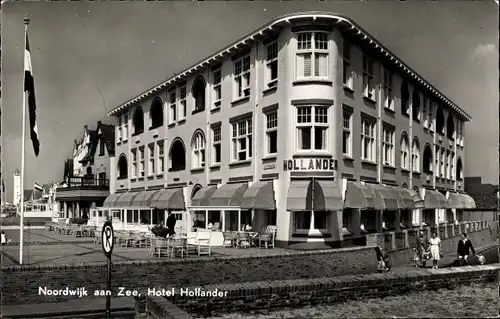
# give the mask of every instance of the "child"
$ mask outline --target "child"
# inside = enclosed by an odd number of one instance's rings
[[[1,234],[1,245],[4,245],[11,242],[11,239],[7,239],[7,237],[4,231],[2,229]]]

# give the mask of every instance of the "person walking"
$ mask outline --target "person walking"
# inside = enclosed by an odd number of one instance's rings
[[[169,210],[168,215],[168,217],[166,223],[167,228],[168,232],[168,235],[171,236],[175,234],[175,230],[176,220],[175,216]]]
[[[382,272],[388,272],[391,268],[391,261],[389,255],[383,252],[380,246],[375,247],[375,248],[377,263],[377,271],[381,273]]]
[[[467,237],[466,233],[461,234],[461,238],[458,243],[458,247],[457,251],[459,262],[462,265],[466,264],[468,258],[470,253],[472,253],[472,255],[475,255],[475,251],[471,242]]]
[[[429,248],[433,262],[433,269],[437,269],[438,267],[438,261],[440,260],[441,254],[441,241],[439,237],[437,237],[437,233],[433,232],[435,233],[432,233],[432,237],[429,241],[430,245]]]

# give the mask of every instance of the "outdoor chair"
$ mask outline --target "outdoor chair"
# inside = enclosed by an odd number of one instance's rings
[[[102,233],[100,232],[95,232],[95,237],[94,244],[101,244],[102,242]]]
[[[132,235],[133,239],[132,243],[132,247],[136,247],[141,248],[145,245],[145,238],[142,234],[138,233]]]
[[[211,248],[210,244],[211,236],[211,232],[209,231],[199,231],[197,232],[196,233],[196,238],[195,238],[193,243],[189,244],[189,246],[194,247],[198,255],[198,256],[205,255],[211,255]]]
[[[267,226],[260,235],[259,233],[258,242],[259,240],[258,247],[260,248],[265,247],[263,248],[268,249],[270,247],[275,247],[275,238],[277,230],[277,226]]]
[[[236,244],[236,237],[234,233],[229,231],[224,231],[223,234],[223,247],[234,247]]]
[[[152,245],[150,251],[150,255],[154,255],[158,254],[158,257],[161,257],[162,253],[163,253],[168,256],[168,241],[164,239],[160,238],[153,238],[152,241]]]
[[[134,239],[133,235],[129,232],[124,232],[121,238],[121,246],[124,247],[128,247],[133,245]]]
[[[243,232],[238,232],[237,234],[236,232],[237,240],[237,247],[246,249],[250,247],[250,237],[249,233]]]
[[[188,256],[187,238],[181,238],[174,236],[173,236],[169,238],[168,243],[171,255],[169,256],[173,257],[177,256],[178,253],[182,259],[184,255]]]

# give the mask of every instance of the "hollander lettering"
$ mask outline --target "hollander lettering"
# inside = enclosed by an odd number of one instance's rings
[[[310,159],[299,159],[283,160],[283,170],[286,171],[333,171],[337,169],[337,161],[333,159],[319,158],[314,158]]]
[[[80,298],[84,296],[88,296],[88,292],[87,291],[84,287],[80,287],[75,289],[71,289],[67,287],[63,289],[51,289],[47,287],[39,287],[38,293],[39,295],[50,296],[76,296]]]
[[[217,297],[221,298],[227,296],[228,292],[217,289],[211,290],[204,290],[201,288],[179,288],[181,289],[174,288],[166,289],[160,288],[162,289],[156,288],[148,288],[147,293],[148,296],[169,297],[177,295],[184,297],[213,297],[217,298]]]

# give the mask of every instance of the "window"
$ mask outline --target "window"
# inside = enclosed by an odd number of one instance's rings
[[[375,123],[362,118],[361,123],[361,158],[367,161],[374,162],[376,161],[375,128]]]
[[[193,84],[192,93],[193,96],[195,101],[194,105],[195,104],[194,112],[203,111],[205,108],[205,90],[206,84],[204,78],[200,76],[195,79],[195,80]]]
[[[430,131],[434,130],[434,120],[433,111],[434,109],[433,104],[431,100],[428,100],[428,127]]]
[[[278,113],[277,111],[273,111],[273,112],[266,114],[266,155],[275,154],[277,153],[278,133],[277,129],[278,127]]]
[[[351,44],[346,41],[343,41],[343,84],[347,87],[351,89],[353,89],[353,72],[351,62]]]
[[[213,71],[213,84],[214,96],[213,107],[215,108],[220,107],[221,103],[222,93],[221,89],[222,85],[222,82],[221,69],[218,69]]]
[[[328,228],[328,216],[329,212],[311,211],[304,211],[300,212],[294,212],[295,229],[298,231],[306,231],[308,232],[312,230],[326,231]]]
[[[430,147],[428,146],[430,145],[426,145],[423,155],[423,169],[424,173],[429,174],[431,174],[433,170],[432,166],[433,164],[432,152]]]
[[[268,87],[273,87],[277,85],[278,73],[278,41],[274,41],[266,46],[267,53],[266,57],[267,77]]]
[[[129,116],[127,112],[124,116],[124,122],[123,120],[124,125],[123,132],[123,140],[126,141],[128,137],[128,124]]]
[[[451,152],[450,161],[450,179],[455,180],[455,168],[454,170],[455,164],[455,153],[453,152]]]
[[[447,136],[449,139],[453,139],[455,138],[455,134],[454,121],[452,114],[448,114],[447,124],[446,126],[447,132]]]
[[[327,143],[327,134],[329,125],[328,122],[328,108],[323,106],[301,106],[297,108],[297,134],[298,150],[302,151],[309,150],[326,151],[328,146]]]
[[[212,129],[212,146],[213,144],[212,164],[219,164],[221,161],[221,128],[220,126]]]
[[[170,163],[170,171],[177,171],[184,170],[185,168],[185,150],[183,142],[179,139],[176,139],[172,144],[169,155]]]
[[[165,142],[161,141],[157,143],[158,153],[158,163],[157,168],[158,166],[158,172],[156,173],[160,174],[164,172],[164,143]]]
[[[134,134],[135,135],[140,134],[144,132],[144,116],[143,111],[141,107],[137,107],[134,112],[133,118]]]
[[[412,97],[412,116],[413,120],[418,121],[420,121],[420,93],[417,91],[419,90],[414,89]]]
[[[343,127],[342,144],[343,154],[352,157],[352,113],[351,113],[344,111],[343,114]]]
[[[186,88],[187,87],[183,86],[179,88],[180,93],[180,97],[179,101],[180,109],[180,120],[185,119],[187,115],[186,93]]]
[[[140,147],[142,148],[139,148],[139,177],[144,177],[145,173],[145,160],[144,147]]]
[[[150,109],[150,113],[151,127],[154,128],[159,127],[163,125],[163,104],[161,99],[159,98],[155,98],[152,103]]]
[[[420,173],[420,149],[419,142],[417,138],[414,138],[412,148],[412,168],[413,172]]]
[[[410,96],[408,84],[405,82],[404,81],[401,85],[401,113],[404,115],[409,115],[409,111],[410,107],[409,102],[410,104]]]
[[[440,150],[439,146],[436,146],[435,149],[435,157],[436,155],[435,164],[435,168],[436,174],[435,174],[438,179],[441,175],[442,174],[440,162]]]
[[[444,119],[444,115],[443,111],[439,106],[436,113],[436,132],[440,134],[444,134],[444,124],[445,120]]]
[[[440,158],[441,162],[441,166],[440,173],[441,171],[440,177],[443,178],[444,178],[446,173],[445,160],[445,152],[446,152],[444,148],[441,150],[441,154]]]
[[[252,158],[252,120],[244,120],[232,124],[232,161],[243,161]]]
[[[410,170],[409,155],[409,143],[408,138],[406,134],[403,134],[401,138],[401,168],[405,170]]]
[[[250,55],[246,55],[234,61],[234,70],[235,94],[235,99],[246,97],[250,95]]]
[[[424,95],[423,99],[422,108],[423,122],[424,128],[428,128],[429,126],[429,122],[428,105],[429,101]]]
[[[394,111],[393,95],[392,91],[393,81],[393,76],[392,72],[388,71],[389,70],[384,69],[384,107]]]
[[[328,59],[329,54],[328,39],[328,33],[322,32],[305,32],[297,34],[297,51],[296,60],[297,78],[300,79],[317,78],[324,79],[328,78],[329,74],[328,70],[329,66]]]
[[[376,98],[375,93],[375,89],[373,71],[373,59],[369,58],[368,56],[364,55],[363,58],[363,90],[365,96],[373,100],[377,99]]]
[[[169,119],[169,123],[174,123],[176,120],[177,122],[177,113],[176,96],[176,92],[177,91],[173,90],[169,92],[169,102],[170,106]]]
[[[451,179],[450,166],[450,152],[448,151],[446,151],[445,156],[445,178],[447,179]]]
[[[457,180],[461,180],[463,179],[462,172],[463,166],[461,158],[458,158],[457,162],[456,173],[456,178]]]
[[[192,149],[192,167],[193,169],[197,168],[201,168],[205,166],[205,138],[202,132],[199,131],[194,134],[191,147]]]
[[[128,169],[127,160],[124,154],[121,154],[118,161],[118,177],[119,179],[123,179],[127,178],[128,174]]]
[[[150,144],[149,147],[149,156],[148,171],[148,175],[150,176],[155,174],[155,146],[154,144]]]
[[[395,158],[394,141],[394,137],[395,133],[393,128],[385,127],[383,127],[383,163],[384,165],[395,166]]]
[[[117,136],[117,142],[121,142],[122,140],[122,117],[120,114],[118,117],[118,128],[116,138]]]
[[[131,149],[132,163],[132,170],[131,174],[133,178],[136,178],[137,176],[138,171],[137,170],[137,149],[133,149],[132,151]]]

